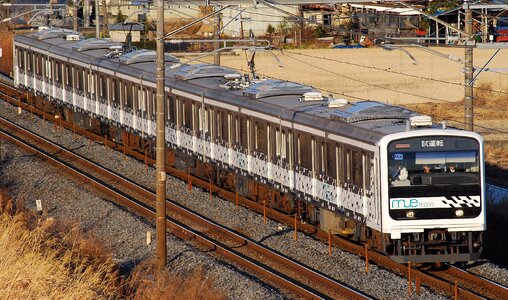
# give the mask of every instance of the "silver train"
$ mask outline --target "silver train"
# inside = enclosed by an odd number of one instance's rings
[[[333,233],[347,235],[359,241],[369,242],[371,246],[400,262],[428,263],[450,261],[470,261],[478,258],[482,250],[482,233],[486,229],[484,159],[483,140],[478,134],[434,125],[430,117],[399,107],[371,101],[349,102],[324,96],[317,89],[292,82],[273,80],[259,80],[225,67],[206,64],[185,65],[173,56],[166,54],[165,98],[167,111],[166,138],[171,166],[213,179],[215,184],[238,190],[243,195],[259,202],[266,200],[279,210],[300,214],[301,218]],[[84,128],[100,132],[136,148],[152,152],[155,135],[155,51],[139,50],[124,53],[123,46],[106,40],[86,39],[76,32],[58,29],[47,30],[14,37],[14,75],[15,85],[37,95],[42,108],[56,113]]]

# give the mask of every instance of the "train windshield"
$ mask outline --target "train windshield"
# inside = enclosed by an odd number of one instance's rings
[[[390,146],[388,158],[389,186],[390,198],[396,197],[439,196],[456,195],[459,191],[465,195],[479,194],[480,182],[480,163],[479,146],[477,141],[469,138],[445,137],[419,139],[415,138],[394,142]]]
[[[391,186],[424,185],[455,184],[475,184],[479,183],[479,165],[478,152],[474,151],[452,151],[448,152],[413,152],[400,154],[394,153],[389,163],[389,178]]]

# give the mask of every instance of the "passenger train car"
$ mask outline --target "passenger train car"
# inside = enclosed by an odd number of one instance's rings
[[[333,233],[348,235],[357,240],[366,242],[400,262],[470,261],[479,258],[482,248],[482,232],[486,229],[485,210],[483,139],[476,133],[433,125],[431,118],[400,107],[372,101],[349,102],[324,96],[317,89],[297,83],[277,80],[259,80],[225,67],[206,64],[187,65],[166,53],[165,101],[167,110],[166,135],[168,164],[212,180],[216,185],[237,190],[254,201],[271,203],[277,209],[291,213],[299,213],[301,218]],[[14,78],[16,86],[38,96],[37,105],[81,126],[143,151],[153,152],[155,133],[155,52],[144,50],[121,52],[122,46],[103,39],[84,39],[79,33],[58,29],[48,29],[14,38]]]

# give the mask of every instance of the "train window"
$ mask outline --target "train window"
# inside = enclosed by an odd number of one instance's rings
[[[194,102],[192,102],[192,127],[196,136],[199,137],[200,137],[200,126],[199,119],[200,121],[199,115],[200,109],[200,105]]]
[[[137,104],[138,110],[143,113],[144,112],[146,111],[146,101],[144,96],[145,94],[142,88],[142,86],[137,86],[137,100],[138,98]]]
[[[192,129],[192,101],[186,99],[185,104],[183,107],[184,109],[183,114],[183,118],[184,126],[190,129]]]
[[[41,55],[37,54],[35,54],[35,74],[41,76],[42,76],[42,59]]]
[[[23,69],[24,69],[24,63],[23,50],[19,49],[18,48],[16,52],[17,64],[18,68]]]
[[[280,128],[277,127],[275,130],[275,156],[278,158],[282,157],[281,156],[282,141],[282,137]]]
[[[44,60],[42,55],[38,55],[37,69],[37,73],[38,75],[42,76],[44,75],[43,70]]]
[[[294,137],[295,139],[293,132],[289,131],[287,133],[288,144],[287,142],[288,148],[287,155],[289,162],[290,169],[291,168],[293,168],[295,164],[295,150]]]
[[[65,85],[68,86],[72,86],[72,81],[73,79],[71,66],[70,65],[66,65],[64,66],[65,72],[65,80],[66,78]]]
[[[235,144],[238,145],[240,144],[240,118],[239,116],[235,114],[234,117],[235,136],[234,141],[235,139]]]
[[[46,79],[51,79],[51,65],[52,65],[50,60],[49,57],[46,57],[45,62],[44,75]]]
[[[48,78],[48,73],[49,64],[48,57],[43,55],[42,56],[42,75],[44,78]]]
[[[107,80],[105,76],[101,75],[100,75],[99,79],[100,83],[99,87],[100,85],[99,91],[100,97],[105,98],[107,97]]]
[[[168,115],[169,121],[174,124],[176,124],[176,102],[175,98],[172,94],[168,94],[170,95],[167,95],[167,99],[168,107],[167,105]]]
[[[79,91],[84,91],[84,70],[80,68],[76,68],[77,79],[76,84],[76,89]]]
[[[287,157],[287,135],[286,130],[284,130],[280,131],[278,127],[277,129],[276,142],[276,149],[277,147],[276,154],[282,159],[286,159]]]
[[[193,129],[192,124],[192,101],[188,100],[182,101],[183,103],[182,107],[183,109],[183,122],[185,127],[189,129]]]
[[[157,110],[156,101],[156,91],[152,89],[150,91],[149,89],[150,97],[150,102],[152,115],[156,116],[155,115]]]
[[[27,61],[28,61],[27,67],[28,71],[33,71],[33,53],[27,51],[27,59],[28,57]]]
[[[62,64],[60,62],[56,62],[55,65],[56,65],[55,70],[55,78],[56,82],[61,83],[62,83]]]
[[[370,190],[371,188],[371,171],[373,166],[372,164],[373,158],[373,154],[369,152],[364,152],[364,167],[363,171],[364,177],[364,187],[365,191]]]
[[[145,89],[144,91],[144,95],[146,103],[147,111],[148,111],[148,115],[150,116],[154,113],[154,109],[152,101],[152,94],[153,94],[151,90],[149,89]]]
[[[275,142],[273,126],[272,125],[268,123],[267,126],[267,149],[268,161],[273,161],[274,157],[274,148]]]
[[[182,103],[183,101],[178,97],[175,98],[176,116],[176,125],[181,126],[183,122],[182,119],[183,118],[182,113]]]
[[[211,139],[212,137],[211,141],[214,141],[214,139],[216,136],[216,128],[217,130],[216,121],[216,116],[214,111],[212,107],[208,108],[209,116],[209,122],[208,122],[210,129],[209,127],[209,132]]]
[[[363,187],[363,157],[361,152],[356,150],[352,150],[352,183],[358,187]]]
[[[218,124],[220,128],[220,138],[224,141],[228,141],[228,112],[222,111],[220,111],[219,114],[220,114],[220,118],[219,123],[221,124]]]
[[[345,162],[345,169],[344,178],[346,182],[351,183],[352,179],[352,150],[350,149],[346,149],[345,152],[345,158],[344,156]]]
[[[324,174],[334,179],[338,178],[337,177],[337,156],[336,145],[332,143],[325,143],[323,149],[324,147],[324,150],[323,157],[325,170]]]
[[[299,134],[298,135],[298,165],[309,170],[312,170],[312,159],[310,159],[312,154],[312,139],[310,134],[305,134],[301,133]]]
[[[230,148],[231,146],[234,142],[233,140],[236,134],[236,120],[233,114],[229,112],[228,113],[228,122],[227,120],[228,126],[228,144]]]
[[[87,70],[83,70],[84,74],[84,91],[88,93],[89,92],[91,91],[91,88],[93,77],[92,73]]]
[[[223,140],[222,139],[222,129],[221,122],[222,116],[220,111],[219,110],[215,110],[215,125],[214,123],[216,130],[216,135],[217,139]]]
[[[336,157],[336,168],[337,176],[336,174],[337,181],[337,185],[340,186],[340,185],[344,180],[344,153],[343,148],[341,143],[337,144],[335,149]]]
[[[255,142],[254,147],[255,145],[255,150],[264,154],[268,154],[267,143],[267,126],[266,122],[265,122],[257,120],[255,122],[255,129],[254,127],[255,133],[254,140]]]
[[[239,121],[239,131],[238,133],[240,146],[245,147],[243,148],[248,149],[248,121],[247,117],[243,116],[240,116]]]
[[[112,102],[116,103],[118,105],[120,104],[120,100],[119,102],[120,96],[120,84],[118,80],[117,79],[113,79],[111,80],[112,92]]]
[[[208,121],[209,123],[208,116],[208,110],[206,107],[202,106],[200,109],[200,112],[201,128],[200,128],[205,136],[208,134]]]
[[[125,105],[129,108],[131,108],[131,110],[134,106],[134,88],[132,83],[131,82],[127,82],[125,85],[125,96],[124,98],[126,101]]]

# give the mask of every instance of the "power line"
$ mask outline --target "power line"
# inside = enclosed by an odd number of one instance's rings
[[[385,90],[387,90],[398,93],[412,96],[421,98],[434,100],[442,102],[455,102],[451,100],[440,99],[431,97],[427,97],[420,95],[412,93],[402,91],[376,84],[374,84],[348,76],[316,66],[308,63],[304,61],[291,56],[283,52],[283,56],[284,55],[290,58],[299,62],[320,70],[339,76],[344,78],[370,86]]]
[[[466,84],[452,82],[438,79],[415,75],[402,72],[385,69],[373,66],[369,66],[347,61],[344,61],[330,58],[311,55],[298,52],[286,51],[290,53],[308,57],[313,58],[331,61],[339,63],[351,65],[364,68],[395,74],[409,77],[441,83],[459,86],[464,87]],[[485,91],[508,95],[508,92],[498,90],[494,90],[480,87],[474,87],[475,89]]]
[[[475,128],[476,127],[487,130],[493,132],[503,134],[508,134],[508,131],[505,131],[489,127],[483,126],[482,126],[475,124]],[[431,116],[437,120],[444,120],[449,121],[463,125],[467,125],[467,123],[465,122],[452,119],[448,119],[441,117],[437,116],[434,114],[430,114]]]

